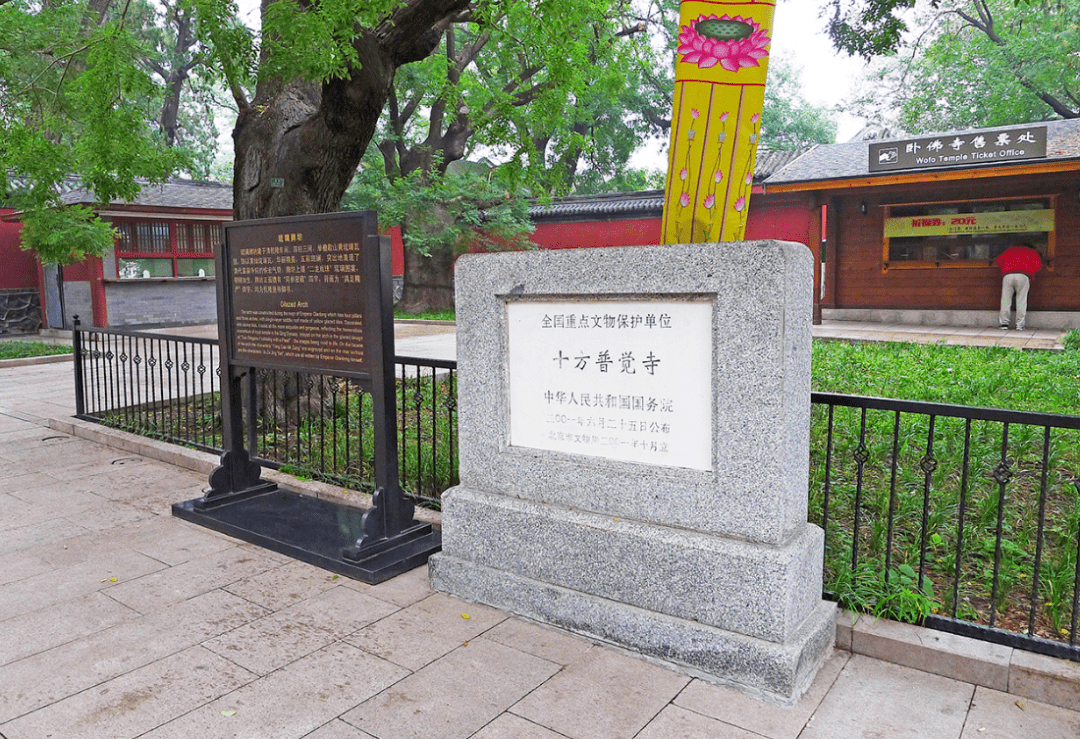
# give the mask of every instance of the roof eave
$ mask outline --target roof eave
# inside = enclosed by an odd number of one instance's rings
[[[902,184],[916,184],[926,182],[939,182],[973,178],[980,179],[992,177],[1064,172],[1080,170],[1080,157],[1074,158],[1062,158],[1002,166],[988,166],[957,169],[942,169],[896,172],[873,175],[860,175],[837,178],[773,182],[767,179],[764,184],[767,191],[775,193],[836,189]]]

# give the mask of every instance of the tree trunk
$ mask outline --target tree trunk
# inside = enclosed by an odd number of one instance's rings
[[[238,220],[336,211],[371,139],[389,95],[397,67],[426,58],[435,48],[453,16],[467,7],[469,0],[408,0],[374,28],[363,29],[353,43],[358,59],[347,77],[320,83],[260,77],[254,99],[249,104],[235,88],[240,109],[234,133],[234,212]],[[263,0],[264,11],[274,0]]]
[[[436,206],[435,218],[425,219],[422,227],[414,220],[406,219],[402,226],[403,235],[421,236],[429,245],[427,257],[414,247],[405,247],[404,252],[405,267],[402,297],[398,304],[399,309],[407,313],[420,313],[452,310],[454,306],[454,281],[453,268],[456,255],[450,245],[438,243],[439,231],[453,223],[454,217],[440,206]]]
[[[234,199],[235,217],[239,220],[336,211],[375,129],[393,79],[395,65],[369,33],[369,43],[360,44],[363,73],[346,80],[336,79],[322,84],[299,81],[261,80],[254,101],[239,114],[235,130]]]

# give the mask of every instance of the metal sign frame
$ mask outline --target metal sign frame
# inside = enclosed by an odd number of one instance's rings
[[[194,511],[202,512],[277,491],[277,484],[261,480],[261,469],[245,447],[242,380],[254,378],[254,369],[268,369],[340,376],[356,381],[373,399],[376,490],[372,506],[363,514],[356,542],[342,548],[341,560],[358,567],[360,579],[376,583],[420,564],[439,547],[440,538],[431,525],[413,520],[414,502],[399,489],[390,244],[378,236],[376,215],[373,210],[232,222],[224,224],[225,242],[216,253],[219,338],[222,361],[223,452],[220,466],[210,474],[210,491],[192,503]],[[332,262],[324,258],[331,254],[342,258]]]

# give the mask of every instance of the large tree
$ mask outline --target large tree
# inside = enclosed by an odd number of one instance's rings
[[[564,46],[570,59],[599,48],[594,37],[576,35],[582,29],[559,19],[577,17],[577,0],[263,0],[258,34],[244,27],[232,0],[175,0],[190,19],[210,66],[203,68],[202,80],[224,82],[234,97],[238,113],[235,129],[234,204],[238,219],[337,210],[362,155],[377,130],[399,69],[432,56],[453,23],[465,23],[476,36],[495,29],[500,17],[547,18],[545,26],[531,29]],[[1,0],[0,17],[0,166],[30,182],[29,192],[18,196],[33,243],[46,260],[69,261],[86,253],[102,253],[111,243],[111,233],[80,211],[54,211],[56,186],[70,174],[79,174],[101,200],[133,197],[139,188],[136,177],[159,181],[186,163],[154,128],[147,126],[147,100],[163,101],[165,84],[141,64],[148,46],[132,33],[127,2],[110,18],[107,0]],[[876,51],[897,43],[892,33],[896,11],[911,6],[915,0],[826,0],[825,7],[840,12],[866,5],[870,11],[836,37],[848,47],[865,32]],[[556,67],[550,84],[566,86],[568,78]]]
[[[1080,116],[1080,22],[1080,0],[1058,0],[1018,5],[1012,0],[943,0],[938,6],[914,15],[912,26],[920,30],[898,52],[876,62],[855,105],[861,115],[894,123],[904,130],[916,132],[1008,124]]]
[[[0,183],[0,198],[23,210],[24,237],[46,262],[71,263],[111,243],[111,230],[82,208],[59,209],[61,185],[76,173],[102,200],[133,197],[140,190],[136,178],[159,182],[180,168],[190,168],[195,161],[179,139],[206,141],[204,136],[180,129],[180,88],[172,80],[186,75],[198,46],[184,31],[183,13],[165,11],[140,0],[36,3],[23,0],[0,2],[0,170],[8,174]]]
[[[403,307],[407,311],[443,310],[453,304],[452,262],[462,248],[477,248],[477,239],[456,236],[475,208],[501,204],[506,196],[524,191],[533,195],[570,189],[582,163],[622,168],[643,134],[619,96],[636,82],[641,69],[657,65],[656,52],[646,37],[646,24],[638,18],[631,5],[618,0],[547,1],[539,3],[503,3],[496,12],[481,15],[478,7],[460,16],[446,28],[435,51],[426,59],[398,70],[390,91],[387,109],[373,140],[382,156],[387,196],[380,213],[398,211],[406,246]],[[471,186],[461,174],[447,175],[453,167],[478,149],[503,161],[496,176],[484,171]],[[502,231],[495,216],[483,228]],[[500,237],[489,245],[508,243]],[[406,211],[394,206],[407,202]]]

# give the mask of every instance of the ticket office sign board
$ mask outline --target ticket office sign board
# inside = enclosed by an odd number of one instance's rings
[[[375,212],[364,212],[278,218],[225,224],[225,242],[217,274],[224,276],[219,303],[230,364],[236,365],[334,374],[362,378],[372,377],[382,357],[382,268]]]
[[[712,471],[712,396],[713,342],[712,335],[713,302],[709,299],[685,298],[634,300],[527,300],[507,302],[509,362],[510,445],[620,461]]]

